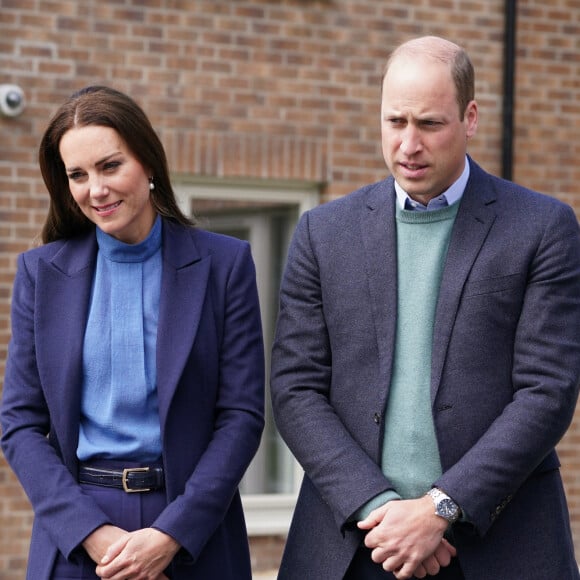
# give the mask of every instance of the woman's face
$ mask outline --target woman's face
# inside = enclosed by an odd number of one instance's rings
[[[150,174],[133,154],[118,133],[114,129],[104,126],[90,125],[71,129],[64,134],[59,145],[60,154],[65,166],[71,195],[85,216],[103,231],[123,242],[133,244],[143,241],[148,235],[155,220],[156,214],[151,202],[149,184]]]

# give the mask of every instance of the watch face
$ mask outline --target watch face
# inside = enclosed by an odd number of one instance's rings
[[[450,520],[456,517],[458,509],[455,503],[451,499],[445,498],[438,502],[437,510],[440,515],[446,519]]]

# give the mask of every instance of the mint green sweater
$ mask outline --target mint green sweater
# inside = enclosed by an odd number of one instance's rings
[[[416,498],[424,494],[441,474],[441,467],[431,408],[430,388],[432,343],[435,313],[442,273],[452,228],[459,205],[457,204],[436,211],[422,212],[396,210],[398,279],[397,324],[393,372],[385,415],[385,428],[382,461],[382,469],[402,498]]]
[[[431,408],[431,396],[430,391],[432,340],[436,307],[443,269],[452,229],[459,205],[457,203],[442,209],[424,212],[402,210],[396,205],[398,288],[396,340],[393,371],[385,414],[385,427],[381,469],[393,484],[395,492],[391,491],[379,495],[357,512],[356,519],[362,519],[373,509],[394,498],[416,498],[424,495],[441,474],[441,467]]]

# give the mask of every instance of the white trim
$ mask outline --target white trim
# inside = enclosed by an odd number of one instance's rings
[[[176,198],[180,209],[188,216],[191,209],[191,200],[198,199],[210,199],[241,200],[256,202],[274,202],[282,204],[297,204],[299,214],[320,205],[319,192],[320,184],[309,182],[282,182],[278,183],[268,182],[264,183],[251,181],[232,182],[224,184],[223,180],[200,179],[196,180],[189,177],[181,181],[174,178]]]
[[[274,535],[287,535],[296,501],[296,494],[264,494],[256,495],[248,494],[242,496],[242,502],[244,510],[248,532],[249,536]]]

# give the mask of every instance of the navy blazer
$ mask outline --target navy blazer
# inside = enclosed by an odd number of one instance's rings
[[[443,474],[435,483],[456,500],[470,521],[454,525],[454,543],[467,580],[538,580],[579,578],[574,558],[568,513],[554,448],[571,423],[577,399],[580,376],[580,240],[578,224],[570,206],[487,174],[470,159],[470,176],[453,228],[437,303],[431,366],[431,402]],[[279,317],[272,359],[271,388],[275,416],[280,432],[306,471],[280,571],[279,579],[341,579],[363,537],[349,518],[375,495],[393,488],[380,469],[384,411],[389,391],[395,337],[397,290],[394,180],[390,177],[304,214],[295,232],[282,285]]]
[[[259,444],[263,425],[264,362],[261,325],[254,266],[247,242],[183,226],[164,220],[163,229],[161,294],[157,341],[157,385],[168,505],[153,525],[174,537],[182,545],[175,579],[218,578],[237,580],[251,577],[248,544],[238,485]],[[58,549],[68,558],[92,531],[109,520],[77,483],[77,456],[82,370],[82,347],[97,250],[95,233],[77,238],[48,244],[20,255],[12,300],[13,333],[9,348],[1,413],[3,451],[29,497],[35,513],[28,569],[29,580],[47,580]]]

